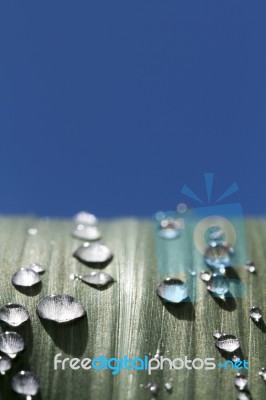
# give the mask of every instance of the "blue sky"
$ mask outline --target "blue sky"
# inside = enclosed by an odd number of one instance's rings
[[[204,172],[215,172],[214,198],[218,197],[233,181],[238,183],[240,191],[227,200],[241,202],[246,214],[266,214],[265,162],[266,158],[266,120],[265,116],[266,96],[266,1],[183,1],[136,0],[132,1],[69,1],[43,2],[14,0],[0,3],[0,131],[1,135],[0,158],[0,214],[36,213],[41,215],[68,216],[81,209],[92,211],[101,217],[124,215],[148,216],[160,209],[169,210],[187,199],[179,192],[184,184],[190,185],[201,197],[206,198],[203,176]]]

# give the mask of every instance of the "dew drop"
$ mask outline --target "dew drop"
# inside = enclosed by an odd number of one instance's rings
[[[36,236],[38,233],[38,229],[35,227],[30,227],[28,230],[28,234],[31,236]]]
[[[259,374],[263,379],[265,382],[266,380],[266,368],[262,367],[264,368],[261,368],[260,372],[259,370]]]
[[[37,312],[40,317],[44,319],[53,321],[59,323],[64,323],[69,322],[82,317],[85,316],[86,312],[82,305],[73,297],[65,294],[61,295],[54,295],[48,296],[42,299],[39,303],[37,307]]]
[[[101,235],[101,234],[97,226],[81,224],[78,224],[74,229],[72,233],[73,236],[77,238],[89,241],[92,241],[100,239]]]
[[[178,279],[172,278],[167,278],[162,282],[161,282],[157,289],[157,295],[162,299],[167,302],[175,303],[179,303],[188,298],[189,296],[187,285],[185,283]]]
[[[244,266],[246,270],[250,273],[255,274],[256,272],[256,268],[253,262],[249,260],[247,260],[245,266]]]
[[[230,258],[229,250],[228,246],[219,244],[216,245],[208,247],[205,252],[205,260],[206,264],[213,268],[215,268],[221,269],[219,268],[230,266],[231,261]]]
[[[196,277],[196,271],[195,271],[191,269],[188,270],[188,271],[190,275],[194,277],[195,275]]]
[[[0,320],[4,321],[6,323],[12,326],[18,326],[29,319],[29,314],[26,308],[19,304],[13,303],[8,303],[0,308]]]
[[[250,310],[250,318],[256,322],[259,322],[260,321],[262,317],[262,313],[260,309],[261,308],[256,307],[252,307]]]
[[[80,279],[82,281],[90,285],[98,288],[102,288],[109,285],[110,283],[114,282],[114,280],[112,276],[105,272],[99,271],[101,272],[92,271],[94,272],[78,275],[74,274],[74,278]]]
[[[229,290],[229,286],[227,281],[224,277],[220,275],[215,275],[217,276],[213,276],[207,287],[208,290],[213,296],[218,297],[222,299],[225,299],[225,295],[227,294]]]
[[[86,264],[90,264],[99,263],[99,264],[104,263],[112,259],[113,256],[110,250],[107,246],[97,242],[95,243],[90,243],[86,242],[80,246],[74,253],[73,256],[79,260],[80,261]]]
[[[170,218],[166,218],[161,221],[160,224],[158,231],[158,236],[164,239],[173,239],[177,238],[180,234],[180,231],[181,227],[179,222],[174,219]]]
[[[243,391],[247,386],[248,380],[246,376],[242,374],[238,373],[237,373],[235,377],[235,382],[234,380],[235,386],[238,390]]]
[[[12,277],[12,283],[15,287],[16,286],[30,287],[40,282],[40,278],[38,274],[31,269],[29,268],[21,268],[21,269],[14,273],[14,275]]]
[[[45,272],[45,269],[38,263],[33,263],[28,267],[36,273],[39,274],[41,274]]]
[[[219,331],[218,330],[214,330],[212,336],[213,334],[213,338],[217,339],[221,338],[223,334]]]
[[[1,334],[0,335],[0,351],[6,354],[11,358],[15,358],[17,354],[18,353],[24,350],[25,346],[23,338],[17,333],[15,332],[8,332],[8,331]]]
[[[6,371],[10,370],[12,365],[10,359],[6,357],[2,356],[0,356],[0,373],[1,375],[5,375]]]
[[[147,386],[148,389],[153,396],[157,396],[157,394],[158,394],[160,390],[160,386],[156,383],[149,383]]]
[[[74,216],[74,220],[76,223],[77,224],[96,225],[98,221],[97,220],[96,216],[90,213],[83,211],[80,212]]]
[[[209,282],[210,281],[212,277],[212,273],[210,271],[204,270],[200,272],[200,276],[201,280],[205,282]]]
[[[13,377],[11,383],[12,389],[17,393],[26,397],[26,400],[30,400],[32,395],[33,396],[34,396],[38,393],[39,389],[39,380],[36,375],[29,371],[21,371]]]
[[[224,334],[219,338],[215,341],[215,343],[216,347],[223,351],[231,353],[238,349],[239,349],[240,345],[239,341],[234,335],[228,334]]]
[[[172,388],[173,388],[171,383],[170,382],[166,382],[168,383],[165,383],[164,388],[165,386],[166,391],[171,392],[172,392]]]

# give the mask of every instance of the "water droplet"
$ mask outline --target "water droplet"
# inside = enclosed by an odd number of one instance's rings
[[[221,228],[217,226],[211,226],[209,232],[209,239],[214,241],[218,241],[223,240],[224,242],[225,234],[224,232]]]
[[[235,377],[235,382],[234,380],[235,385],[238,390],[243,391],[247,386],[248,380],[246,376],[242,374],[238,373],[237,373]]]
[[[0,356],[0,373],[1,375],[5,375],[6,371],[10,370],[12,365],[10,360],[9,358]]]
[[[216,347],[226,352],[230,352],[229,353],[233,352],[238,349],[239,349],[240,345],[239,341],[234,335],[228,334],[224,334],[219,338],[215,341],[215,343]]]
[[[189,296],[187,285],[185,283],[178,279],[172,278],[168,278],[161,282],[157,289],[157,295],[165,301],[175,303],[179,303],[188,298]]]
[[[30,227],[28,230],[28,234],[31,236],[36,236],[38,233],[38,229],[35,227]]]
[[[107,246],[97,242],[95,243],[90,243],[86,242],[80,246],[75,252],[73,255],[80,261],[86,264],[95,263],[104,263],[112,259],[113,256],[110,250]]]
[[[157,221],[163,221],[161,220],[165,219],[165,213],[161,211],[157,212],[155,215],[155,219],[156,217]]]
[[[219,331],[218,330],[214,330],[213,333],[213,337],[216,339],[220,339],[218,338],[222,337],[223,334]]]
[[[188,271],[190,275],[194,277],[195,275],[196,277],[196,271],[195,271],[191,269],[188,270]]]
[[[0,320],[1,320],[12,326],[18,326],[29,319],[29,314],[25,307],[19,304],[13,303],[8,303],[0,308]]]
[[[38,392],[39,390],[39,380],[36,375],[29,371],[21,371],[13,377],[11,383],[12,389],[18,394],[26,396],[26,400],[30,400],[31,396],[35,396]]]
[[[37,307],[37,313],[41,318],[57,322],[58,323],[63,323],[71,321],[85,316],[86,312],[82,305],[73,297],[65,294],[61,295],[54,295],[48,296],[42,299]]]
[[[93,214],[83,211],[80,212],[74,216],[74,219],[77,224],[95,225],[98,223],[97,218]]]
[[[260,321],[262,317],[262,313],[260,309],[261,308],[256,307],[252,307],[250,310],[250,318],[256,322],[259,322]]]
[[[159,394],[160,386],[156,383],[149,383],[147,386],[148,389],[153,396],[157,396],[158,392]]]
[[[232,357],[232,361],[235,362],[240,361],[240,357],[236,356],[238,355],[233,355]]]
[[[177,211],[180,213],[185,213],[187,210],[187,205],[184,203],[179,203],[177,206]]]
[[[168,383],[165,383],[164,388],[165,386],[166,391],[171,392],[173,387],[172,388],[172,384],[170,382],[166,382]]]
[[[74,280],[75,278],[79,279],[84,282],[90,284],[88,285],[94,286],[98,288],[101,288],[107,286],[111,283],[115,281],[114,280],[112,276],[105,272],[99,271],[101,272],[92,271],[94,272],[78,275],[74,274]]]
[[[88,225],[82,224],[78,224],[74,229],[72,233],[73,236],[77,238],[89,241],[92,241],[100,239],[101,235],[101,234],[97,226]]]
[[[256,272],[256,268],[253,262],[249,260],[247,260],[245,265],[244,266],[247,271],[253,274],[257,273]]]
[[[230,266],[231,261],[230,259],[229,250],[228,246],[217,244],[218,245],[210,246],[208,247],[205,252],[205,260],[206,264],[213,268],[217,268],[219,269],[223,267]]]
[[[23,338],[17,333],[15,332],[8,332],[8,331],[1,334],[0,335],[0,351],[6,354],[11,358],[15,358],[17,354],[18,353],[24,350],[25,346]]]
[[[40,278],[38,274],[31,269],[29,268],[21,268],[21,269],[14,273],[14,275],[12,277],[12,283],[14,286],[18,286],[29,287],[34,285],[40,282]]]
[[[201,281],[208,282],[210,281],[212,277],[212,273],[210,271],[204,270],[200,272],[200,278],[203,280]]]
[[[38,263],[33,263],[28,267],[36,273],[39,274],[41,274],[45,272],[45,269]]]
[[[259,370],[259,374],[263,379],[265,382],[266,380],[266,368],[262,367],[264,368],[261,368],[260,372]]]
[[[173,239],[177,238],[180,234],[180,231],[181,227],[179,222],[171,218],[166,218],[161,221],[160,224],[158,232],[158,236],[164,239]]]
[[[212,295],[218,297],[222,299],[225,299],[225,295],[228,293],[229,289],[228,281],[222,276],[220,275],[215,275],[217,276],[213,276],[207,287],[208,291],[211,292]]]

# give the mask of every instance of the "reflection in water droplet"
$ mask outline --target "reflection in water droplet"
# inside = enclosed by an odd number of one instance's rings
[[[238,390],[243,391],[247,386],[248,380],[246,376],[242,374],[238,373],[237,373],[235,377],[235,382],[234,380],[235,385]]]
[[[75,251],[76,252],[72,255],[82,262],[87,263],[104,263],[112,259],[113,256],[110,250],[107,246],[97,242],[95,243],[89,243],[87,242],[83,244]]]
[[[37,273],[37,274],[41,274],[45,272],[44,268],[38,263],[33,263],[29,266],[29,270],[30,269]]]
[[[147,386],[147,387],[151,394],[155,396],[159,393],[160,389],[160,386],[156,383],[149,383]]]
[[[74,216],[74,221],[78,224],[95,225],[98,223],[97,218],[93,214],[83,211],[80,212]]]
[[[24,350],[25,346],[23,338],[17,333],[15,332],[8,332],[8,331],[1,334],[0,335],[0,351],[6,354],[11,358],[15,358],[17,354],[18,353]]]
[[[213,336],[215,339],[219,339],[222,335],[222,333],[220,331],[216,330],[213,331]]]
[[[260,372],[259,370],[259,374],[263,379],[265,382],[266,380],[266,368],[262,367],[264,368],[261,368]]]
[[[29,319],[29,314],[25,307],[19,304],[13,303],[8,303],[0,308],[0,320],[1,320],[12,326],[18,326]]]
[[[260,308],[256,307],[252,307],[250,310],[250,318],[256,322],[259,322],[261,320],[262,316],[262,310],[261,312]]]
[[[0,356],[0,373],[1,375],[5,375],[6,371],[10,370],[12,365],[10,359],[6,357],[2,356]]]
[[[178,221],[171,218],[166,218],[160,222],[160,225],[158,231],[158,236],[164,239],[173,239],[177,238],[180,234],[180,231],[181,227],[179,222]]]
[[[40,278],[38,274],[31,269],[29,268],[21,268],[21,269],[14,273],[14,275],[12,277],[12,283],[15,287],[16,286],[30,287],[40,282]]]
[[[95,287],[100,288],[107,286],[111,283],[115,281],[114,280],[112,276],[105,272],[99,271],[98,272],[94,271],[92,272],[79,275],[75,274],[70,277],[73,279],[79,279],[84,282],[89,284],[90,285]]]
[[[220,275],[215,275],[217,276],[213,276],[207,287],[208,291],[212,293],[212,295],[218,297],[222,299],[224,299],[226,294],[228,293],[229,289],[228,281],[222,276]]]
[[[38,229],[34,227],[30,227],[28,230],[28,234],[31,236],[36,236],[38,233]]]
[[[219,268],[230,266],[231,261],[230,258],[229,250],[228,246],[218,244],[218,245],[208,247],[205,252],[205,260],[206,264],[213,268],[216,268],[221,269]]]
[[[210,271],[204,270],[200,272],[200,278],[203,280],[201,281],[208,282],[210,281],[212,277],[212,273]]]
[[[217,347],[226,352],[233,352],[238,349],[239,349],[240,345],[239,341],[234,335],[228,334],[224,334],[219,338],[215,341],[216,348]]]
[[[166,391],[171,392],[173,387],[172,388],[172,384],[170,382],[166,382],[168,383],[165,383],[164,388],[165,386]]]
[[[157,295],[165,301],[175,303],[179,303],[188,298],[189,296],[187,285],[185,283],[178,279],[172,278],[167,278],[158,286],[157,291]]]
[[[26,396],[26,399],[29,400],[31,399],[31,396],[35,396],[38,393],[39,389],[39,381],[36,375],[29,371],[21,371],[13,377],[11,383],[12,389],[17,393]]]
[[[77,238],[89,241],[92,241],[100,239],[101,235],[101,234],[97,226],[88,225],[82,224],[78,224],[74,229],[72,233],[73,236]]]
[[[65,294],[61,295],[56,295],[48,296],[41,300],[37,307],[37,313],[41,318],[57,322],[62,323],[68,322],[85,316],[86,312],[82,305],[73,297]]]

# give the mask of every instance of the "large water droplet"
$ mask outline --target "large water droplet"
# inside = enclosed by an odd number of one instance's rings
[[[218,330],[214,330],[213,333],[213,337],[216,339],[220,339],[218,338],[222,337],[223,334],[219,331]]]
[[[86,312],[82,305],[73,297],[65,294],[61,295],[56,295],[48,296],[41,300],[37,307],[37,313],[41,318],[57,322],[58,323],[65,323],[85,316]]]
[[[187,285],[185,283],[178,279],[172,278],[168,278],[161,282],[157,289],[157,295],[165,301],[175,303],[179,303],[188,298],[189,296]]]
[[[40,274],[44,273],[45,271],[45,269],[38,263],[32,263],[29,267],[29,269],[33,270],[35,273]]]
[[[82,244],[75,252],[73,255],[80,261],[86,264],[90,264],[99,263],[99,264],[104,263],[112,259],[113,256],[110,250],[107,246],[97,242],[95,243],[91,243],[85,242],[87,243]]]
[[[12,283],[15,287],[16,286],[30,287],[40,282],[40,276],[30,268],[21,268],[21,269],[14,273],[14,275],[12,277]]]
[[[204,270],[200,272],[200,276],[201,280],[205,282],[209,282],[210,281],[212,277],[212,273],[210,271]]]
[[[256,307],[252,307],[250,310],[250,318],[256,322],[259,322],[261,320],[262,316],[262,310],[261,312],[260,308]]]
[[[173,239],[177,238],[180,234],[180,231],[181,227],[179,222],[171,218],[166,218],[161,221],[160,224],[158,231],[158,236],[164,239]]]
[[[235,385],[238,390],[243,391],[247,386],[248,380],[246,376],[242,374],[238,373],[237,373],[235,377],[235,382],[234,380]]]
[[[147,386],[148,389],[153,396],[157,396],[158,392],[159,394],[160,388],[159,384],[155,383],[149,383]]]
[[[73,278],[77,278],[90,285],[95,287],[100,288],[107,286],[114,281],[113,277],[107,273],[105,272],[100,271],[100,272],[93,271],[94,272],[79,275],[75,274]]]
[[[224,277],[220,275],[215,275],[217,276],[213,276],[207,287],[208,291],[215,297],[218,297],[222,299],[225,299],[225,295],[227,294],[229,290],[229,286],[227,281]]]
[[[5,375],[6,371],[10,370],[12,365],[10,360],[9,358],[0,356],[0,373],[1,375]]]
[[[101,235],[101,234],[97,226],[88,225],[82,224],[78,224],[74,229],[72,233],[73,236],[80,239],[90,241],[92,241],[100,239]]]
[[[98,222],[96,216],[90,213],[83,211],[80,212],[74,216],[74,219],[77,224],[95,225]]]
[[[265,382],[266,380],[266,368],[262,367],[264,368],[261,368],[260,372],[259,370],[259,374],[263,379]]]
[[[24,350],[25,346],[23,338],[17,333],[15,332],[8,332],[8,331],[1,334],[0,335],[0,351],[6,354],[11,358],[15,358],[17,354],[18,353]]]
[[[229,353],[233,352],[238,349],[239,349],[240,345],[239,341],[234,335],[228,334],[224,334],[219,338],[215,341],[215,343],[216,347],[226,352],[230,352]]]
[[[221,269],[219,268],[230,266],[231,261],[230,259],[230,255],[228,246],[227,246],[219,244],[218,245],[210,246],[206,249],[205,254],[205,260],[206,264],[213,268],[216,268]]]
[[[39,389],[39,381],[36,375],[29,371],[21,371],[13,377],[11,383],[12,389],[17,393],[26,396],[26,399],[29,400],[31,399],[31,396],[35,396],[38,393]]]
[[[13,303],[8,303],[0,308],[0,320],[1,320],[12,326],[18,326],[29,319],[29,314],[25,307],[19,304]]]

